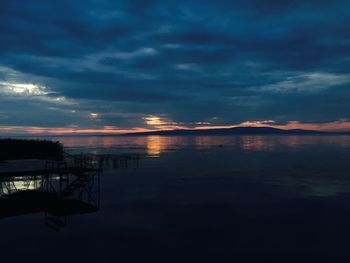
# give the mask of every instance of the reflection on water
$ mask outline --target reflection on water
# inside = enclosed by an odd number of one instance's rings
[[[235,148],[245,151],[272,151],[278,147],[295,148],[316,145],[334,145],[338,147],[350,147],[350,136],[261,136],[255,135],[253,136],[126,136],[76,137],[58,137],[53,139],[61,141],[67,147],[81,151],[86,150],[90,151],[95,150],[104,149],[124,151],[143,151],[150,156],[155,157],[159,156],[165,152],[187,148],[198,149],[209,149],[215,147]]]
[[[3,181],[0,181],[0,196],[2,196],[10,194],[17,191],[37,190],[38,189],[42,186],[42,178],[40,177],[30,177],[30,178],[23,176],[16,176],[18,177],[14,177],[10,180]]]
[[[161,136],[147,136],[147,141],[146,145],[147,150],[147,154],[152,157],[159,157],[159,156],[164,149],[164,142],[162,142],[162,140]]]
[[[250,150],[267,151],[271,150],[274,146],[268,138],[264,138],[261,136],[252,136],[248,137],[241,138],[243,139],[238,142],[238,143],[243,150],[247,150],[248,151]]]
[[[75,214],[92,213],[97,211],[99,206],[99,174],[94,172],[90,172],[82,174],[75,174],[70,172],[64,173],[53,173],[28,175],[24,172],[20,172],[17,175],[5,176],[0,177],[0,218],[5,218],[18,216],[35,213],[45,213],[45,224],[49,227],[58,231],[67,224],[67,216]]]
[[[350,148],[350,136],[262,136],[256,135],[252,136],[152,136],[130,137],[62,137],[62,142],[73,149],[89,151],[102,152],[134,151],[143,153],[150,157],[158,157],[167,156],[165,165],[176,170],[181,170],[192,176],[210,172],[218,174],[222,177],[226,175],[238,177],[244,176],[245,179],[256,180],[268,185],[287,186],[300,194],[316,196],[330,196],[350,192],[349,173],[346,164],[350,159],[348,152]],[[116,160],[108,162],[110,158],[106,158],[107,166],[116,168],[121,166],[118,161],[120,155],[116,154]],[[208,153],[205,158],[199,154],[202,152]],[[164,163],[157,163],[158,166]]]

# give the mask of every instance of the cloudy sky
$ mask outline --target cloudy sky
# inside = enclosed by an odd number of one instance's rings
[[[128,131],[182,128],[228,127],[238,125],[267,125],[286,128],[295,127],[329,130],[334,129],[350,129],[350,2],[346,0],[237,0],[200,0],[144,0],[125,1],[121,0],[62,0],[58,1],[38,0],[0,0],[0,133],[118,133]]]

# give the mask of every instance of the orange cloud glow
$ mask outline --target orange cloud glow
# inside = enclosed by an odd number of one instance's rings
[[[330,131],[350,131],[350,121],[342,120],[331,122],[319,124],[315,123],[301,123],[297,121],[290,121],[288,124],[284,125],[276,125],[271,127],[274,127],[284,129],[305,129],[309,130]]]
[[[350,121],[342,120],[320,124],[314,123],[303,123],[296,121],[291,121],[284,125],[275,125],[273,120],[253,121],[249,121],[243,122],[237,125],[222,125],[220,126],[210,125],[197,126],[192,128],[181,125],[174,125],[178,123],[162,121],[162,119],[155,117],[150,117],[145,119],[145,120],[151,128],[143,128],[139,127],[128,129],[119,128],[115,126],[105,126],[101,128],[92,129],[86,128],[82,128],[73,125],[68,127],[56,128],[29,126],[0,126],[0,134],[15,134],[22,135],[26,134],[31,135],[48,135],[91,134],[117,134],[132,133],[153,131],[160,130],[189,129],[201,130],[206,129],[232,128],[235,127],[261,127],[265,126],[283,129],[300,129],[324,131],[350,131]]]
[[[144,118],[145,124],[153,129],[160,130],[165,130],[182,129],[186,129],[187,127],[180,123],[175,122],[167,119],[163,117],[160,117],[151,115]]]
[[[118,134],[138,132],[142,132],[151,131],[151,130],[143,128],[121,129],[111,126],[106,126],[100,129],[83,129],[76,127],[52,128],[45,127],[23,126],[0,126],[0,133],[18,134],[41,135],[58,135],[81,134]]]
[[[340,120],[332,122],[317,124],[319,123],[303,123],[296,121],[291,121],[284,125],[276,125],[274,120],[260,120],[258,121],[246,121],[241,123],[237,125],[232,125],[214,126],[208,125],[204,126],[200,126],[193,128],[198,130],[205,129],[231,128],[238,127],[271,127],[283,129],[303,129],[307,130],[328,131],[350,131],[350,121],[344,120]]]

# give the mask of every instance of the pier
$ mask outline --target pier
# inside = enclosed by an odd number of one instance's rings
[[[100,173],[93,163],[83,158],[80,158],[66,153],[64,160],[57,161],[53,160],[47,160],[41,169],[32,169],[28,170],[0,172],[0,219],[28,214],[41,213],[45,213],[45,225],[57,231],[66,226],[67,222],[67,217],[76,214],[92,213],[98,211],[100,199]]]
[[[28,160],[10,160],[0,166],[0,219],[5,218],[37,213],[45,213],[45,225],[57,231],[59,231],[67,225],[67,218],[72,215],[77,214],[93,213],[99,210],[100,196],[100,174],[105,169],[117,170],[118,169],[137,168],[142,155],[136,153],[110,154],[93,155],[91,154],[79,154],[75,155],[65,152],[63,158],[50,160],[40,160],[36,159]]]

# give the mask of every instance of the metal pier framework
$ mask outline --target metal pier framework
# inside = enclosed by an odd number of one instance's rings
[[[71,155],[66,154],[64,161],[46,161],[45,167],[40,170],[5,173],[1,174],[0,179],[0,218],[43,212],[45,213],[45,224],[49,227],[58,231],[67,224],[67,216],[75,214],[93,213],[99,209],[100,199],[100,170],[96,169],[94,163],[89,160]]]

